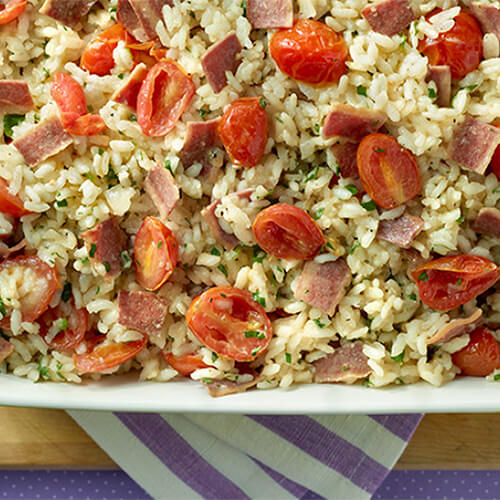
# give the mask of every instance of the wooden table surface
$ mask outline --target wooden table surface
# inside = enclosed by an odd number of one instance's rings
[[[118,467],[65,412],[57,410],[16,408],[0,407],[0,468],[17,468],[26,469],[39,468],[90,469],[110,469]],[[397,469],[425,469],[500,470],[500,414],[430,414],[425,416],[406,450],[397,464]]]

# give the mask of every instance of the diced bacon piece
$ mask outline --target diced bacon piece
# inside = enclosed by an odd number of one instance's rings
[[[343,144],[335,144],[330,149],[336,160],[339,167],[340,175],[343,178],[348,178],[359,179],[359,171],[358,173],[356,154],[357,154],[358,144],[352,143],[345,143]]]
[[[157,38],[156,29],[156,25],[162,18],[162,7],[165,5],[173,5],[173,0],[119,0],[118,4],[117,13],[118,20],[133,37],[140,42],[146,42]]]
[[[10,247],[5,244],[0,242],[0,259],[6,259],[10,257],[12,255],[24,249],[25,248],[27,243],[25,239],[22,239],[20,242]]]
[[[497,147],[500,143],[500,129],[492,125],[484,123],[475,119],[468,115],[464,122],[457,127],[448,148],[448,152],[450,159],[459,163],[462,167],[484,175],[486,170]]]
[[[1,337],[0,338],[0,365],[9,356],[14,352],[14,346],[9,342]]]
[[[28,165],[33,166],[50,157],[55,155],[63,150],[73,143],[73,139],[64,129],[60,120],[57,116],[53,116],[41,122],[21,137],[12,143],[23,156]]]
[[[118,297],[118,323],[132,329],[148,335],[153,334],[157,334],[161,332],[166,317],[168,312],[168,304],[153,293],[138,291],[132,292],[120,289]]]
[[[332,383],[337,382],[352,383],[359,379],[368,376],[372,371],[368,364],[368,358],[363,352],[363,344],[360,340],[359,341],[336,348],[334,352],[314,362],[315,372],[314,381],[317,383]]]
[[[500,212],[497,208],[487,207],[483,207],[476,218],[473,223],[473,228],[475,232],[492,236],[496,238],[500,238]]]
[[[116,90],[111,99],[127,106],[136,111],[138,94],[142,84],[148,73],[148,69],[144,63],[139,63],[133,70],[125,82]]]
[[[237,393],[245,392],[249,389],[255,386],[260,381],[259,377],[255,376],[253,380],[246,382],[238,382],[225,379],[221,380],[215,380],[210,379],[210,381],[206,380],[203,383],[209,394],[214,398]]]
[[[74,29],[82,17],[86,15],[97,0],[45,0],[39,12],[55,19]]]
[[[26,82],[17,80],[0,80],[0,113],[11,114],[9,113],[23,114],[33,109],[34,104],[32,98],[29,88]]]
[[[141,28],[139,20],[131,3],[129,0],[118,0],[117,13],[117,18],[120,24],[135,38],[140,41],[140,38],[147,38],[145,34],[143,29]]]
[[[432,81],[436,84],[437,92],[437,99],[436,103],[441,107],[448,107],[450,103],[451,93],[451,71],[449,66],[445,65],[440,65],[434,66],[430,65],[428,68],[428,72],[426,77],[426,81]]]
[[[388,36],[392,36],[407,28],[416,17],[408,1],[409,0],[382,0],[382,1],[369,5],[362,10],[362,14],[368,22],[372,30]]]
[[[344,260],[339,260],[322,263],[318,263],[314,261],[306,262],[302,271],[295,294],[296,298],[305,302],[308,304],[321,310],[329,315],[333,315],[338,305],[345,295],[345,287],[350,284],[352,277],[350,269]]]
[[[240,62],[236,57],[242,49],[242,47],[235,32],[231,32],[224,38],[211,46],[205,53],[201,59],[201,63],[209,84],[215,93],[219,93],[227,84],[226,71],[235,72]]]
[[[144,188],[146,192],[152,200],[159,213],[161,218],[166,219],[174,208],[179,198],[179,190],[170,171],[156,163],[147,176],[144,182]]]
[[[392,220],[384,220],[380,221],[377,234],[377,238],[394,244],[402,248],[409,248],[415,237],[420,233],[423,228],[424,222],[421,217],[408,214],[404,214],[401,216]]]
[[[93,228],[81,234],[82,239],[85,241],[90,260],[94,263],[104,265],[108,276],[113,277],[120,273],[122,265],[121,252],[126,249],[126,234],[121,230],[117,217],[114,216],[98,224]]]
[[[258,29],[289,28],[293,26],[293,17],[294,13],[292,0],[247,0],[247,17],[253,28]]]
[[[500,9],[493,5],[489,5],[485,3],[477,2],[467,2],[467,4],[475,18],[478,20],[484,33],[492,33],[500,40]]]
[[[364,136],[378,131],[384,124],[387,118],[384,112],[380,111],[370,110],[337,103],[333,105],[332,109],[325,119],[322,134],[325,139],[333,137],[342,137],[357,143],[361,141]]]
[[[484,321],[481,309],[477,308],[472,314],[466,318],[460,318],[452,320],[443,327],[437,333],[427,340],[427,345],[440,343],[439,344],[445,343],[456,337],[473,332],[477,328],[482,325]]]

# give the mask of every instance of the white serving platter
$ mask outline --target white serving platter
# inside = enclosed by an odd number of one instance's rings
[[[200,384],[189,381],[161,383],[137,381],[137,375],[105,378],[98,382],[91,382],[81,385],[74,385],[59,383],[35,383],[9,375],[0,375],[0,405],[70,409],[105,410],[140,412],[233,413],[260,414],[387,414],[433,412],[500,412],[500,393],[498,384],[479,379],[469,378],[458,379],[440,388],[424,383],[380,389],[371,389],[361,386],[333,385],[301,385],[288,389],[256,390],[215,399],[210,397]]]

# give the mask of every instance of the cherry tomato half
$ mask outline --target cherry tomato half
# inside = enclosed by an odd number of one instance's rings
[[[492,157],[490,164],[491,169],[496,176],[499,181],[500,181],[500,146],[497,146],[497,147]],[[495,125],[496,127],[500,127],[500,123],[496,123]]]
[[[470,343],[459,351],[452,354],[452,362],[461,369],[461,374],[463,375],[479,377],[486,376],[492,373],[495,369],[500,368],[500,346],[490,331],[485,327],[480,327],[470,334]]]
[[[0,178],[0,212],[4,214],[9,215],[15,218],[19,218],[30,213],[29,211],[24,208],[23,201],[16,195],[11,194],[8,189],[8,183],[2,178]]]
[[[337,82],[346,71],[346,62],[348,55],[347,46],[341,35],[336,32],[324,23],[310,19],[299,19],[292,28],[280,30],[273,35],[270,41],[270,54],[281,71],[295,80],[317,86],[326,86]]]
[[[427,36],[420,41],[418,45],[419,51],[428,58],[429,65],[446,65],[450,67],[452,78],[460,79],[478,67],[483,56],[483,45],[482,41],[483,37],[479,24],[473,15],[462,10],[454,19],[456,24],[449,30],[441,33],[434,39]],[[441,9],[436,9],[426,16],[427,19],[441,12]]]
[[[257,216],[253,224],[253,231],[258,244],[264,251],[278,258],[305,260],[311,259],[317,255],[325,243],[325,239],[321,230],[311,217],[303,210],[293,205],[285,204],[276,204],[261,211]]]
[[[147,339],[145,335],[141,340],[124,343],[97,344],[92,351],[82,354],[76,354],[74,357],[74,363],[77,370],[81,373],[93,373],[111,369],[133,358],[143,350],[147,343]]]
[[[136,275],[137,280],[140,285],[147,290],[154,291],[161,287],[167,280],[173,272],[178,260],[178,246],[176,238],[173,234],[162,222],[152,217],[147,217],[142,224],[136,236],[134,247],[134,252]]]
[[[0,25],[5,24],[15,19],[21,15],[25,9],[27,4],[27,0],[9,0],[5,6],[0,12]]]
[[[416,160],[411,152],[400,145],[394,137],[380,133],[373,133],[362,139],[357,151],[357,164],[362,185],[369,196],[381,207],[387,209],[392,209],[408,201],[418,194],[421,186],[420,177]]]
[[[166,353],[162,351],[162,355],[166,362],[179,373],[184,376],[188,376],[196,370],[204,368],[210,367],[204,363],[200,354],[196,352],[192,353],[185,354],[180,356],[175,356],[171,353]]]
[[[34,321],[43,313],[47,310],[49,303],[55,292],[59,287],[59,280],[55,268],[51,267],[39,258],[35,256],[23,256],[6,259],[0,265],[0,273],[16,271],[23,273],[23,285],[27,286],[29,282],[30,291],[20,298],[20,309],[23,321],[30,322]],[[10,317],[8,316],[0,320],[0,328],[9,328],[10,324]],[[7,302],[3,307],[7,307]]]
[[[76,309],[73,298],[67,302],[62,302],[55,308],[47,310],[39,319],[40,327],[40,335],[48,344],[52,348],[58,351],[67,351],[75,348],[83,341],[88,325],[88,314],[86,309]],[[49,342],[47,339],[49,334],[52,338]],[[57,332],[55,336],[53,334],[53,329]]]
[[[447,311],[455,308],[471,300],[487,290],[500,278],[500,268],[486,258],[473,255],[455,255],[457,256],[443,257],[426,263],[409,272],[417,284],[420,297],[423,303],[432,308],[442,311]]]
[[[268,136],[268,125],[266,113],[260,103],[260,98],[256,97],[240,98],[233,102],[226,110],[223,115],[219,124],[219,133],[223,144],[233,163],[239,165],[247,167],[252,167],[258,164],[264,153],[265,148]]]
[[[267,347],[272,337],[272,330],[271,323],[263,307],[252,299],[251,295],[246,291],[231,287],[215,287],[206,291],[193,300],[186,314],[186,321],[189,328],[198,339],[202,343],[220,356],[238,361],[251,361],[260,356]]]
[[[142,85],[137,98],[137,120],[143,132],[147,135],[153,137],[164,136],[173,129],[183,113],[190,103],[195,92],[196,88],[190,77],[174,61],[164,60],[152,67]]]

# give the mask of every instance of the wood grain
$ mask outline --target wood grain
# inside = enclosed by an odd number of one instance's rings
[[[56,410],[14,408],[0,407],[0,426],[2,430],[0,438],[0,468],[31,468],[108,469],[118,467],[65,412]],[[397,465],[397,469],[500,469],[500,414],[428,414],[423,420]]]

